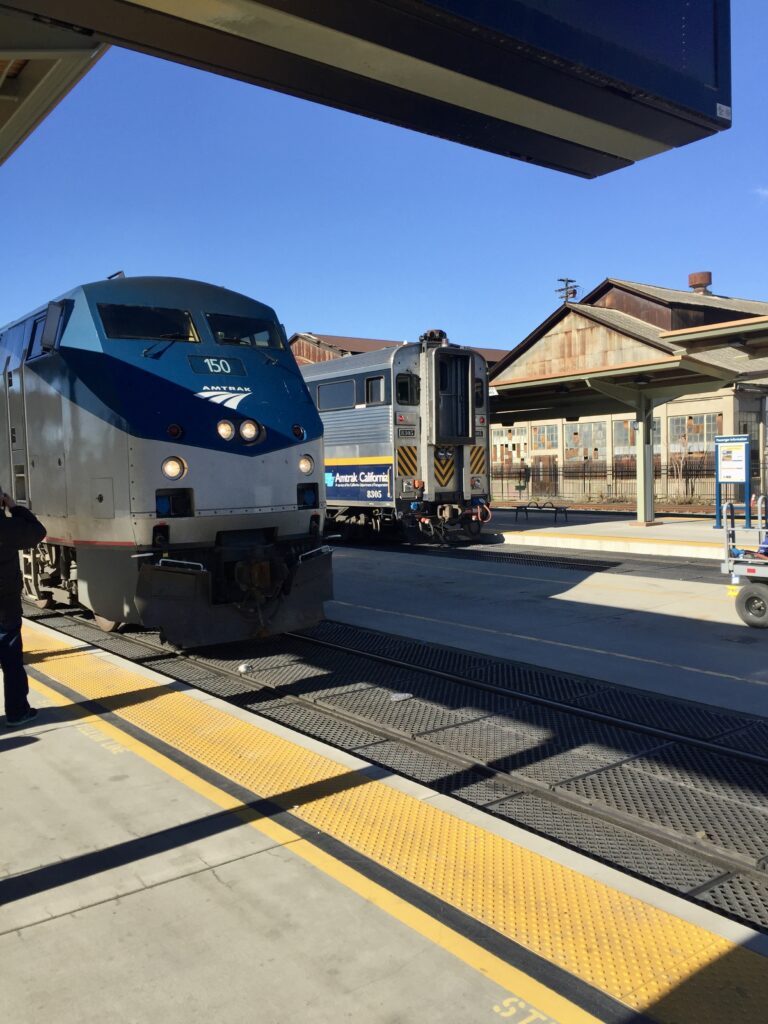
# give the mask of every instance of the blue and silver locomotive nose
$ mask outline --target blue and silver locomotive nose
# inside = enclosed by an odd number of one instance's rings
[[[51,582],[50,595],[84,604],[106,621],[140,623],[164,630],[172,641],[185,645],[261,635],[309,624],[322,616],[322,600],[330,594],[330,555],[305,572],[309,552],[317,552],[325,508],[322,462],[322,425],[273,309],[261,303],[210,284],[166,278],[127,278],[84,285],[1,335],[14,341],[11,365],[24,365],[25,408],[48,445],[46,453],[24,453],[24,482],[36,512],[47,519],[51,541],[40,557],[61,567],[39,577]],[[315,597],[300,593],[302,580],[312,576]],[[50,339],[45,347],[27,344],[30,335],[38,336]],[[56,330],[43,330],[55,314]]]

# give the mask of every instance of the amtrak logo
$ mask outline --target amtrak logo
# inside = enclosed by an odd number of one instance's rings
[[[195,393],[195,396],[204,399],[228,409],[236,410],[239,404],[252,393],[250,389],[242,387],[230,386],[211,387],[205,386],[202,391]]]

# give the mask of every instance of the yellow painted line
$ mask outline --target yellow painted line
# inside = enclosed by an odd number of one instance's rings
[[[622,535],[595,535],[576,533],[535,530],[533,531],[504,531],[504,535],[520,540],[524,537],[534,536],[538,537],[555,538],[565,547],[569,539],[583,540],[594,542],[618,544],[622,543],[644,545],[666,545],[684,547],[697,547],[724,550],[723,542],[710,542],[680,539],[660,538],[652,536],[645,537],[629,537]]]
[[[121,718],[249,790],[280,804],[283,795],[292,814],[635,1010],[644,1011],[663,1024],[739,1019],[740,1024],[762,1024],[768,999],[768,972],[763,958],[715,934],[559,864],[378,781],[366,780],[357,786],[334,788],[333,780],[350,773],[344,766],[207,704],[87,652],[78,653],[35,627],[25,627],[25,642],[32,664],[87,698],[108,701]],[[340,881],[564,1024],[595,1019],[531,979],[269,820],[259,819],[251,823]],[[237,802],[170,761],[163,769],[225,807]],[[122,742],[150,760],[162,757],[109,726]],[[153,688],[151,699],[120,706],[120,695]],[[295,807],[291,794],[315,786],[317,791]]]
[[[388,465],[393,463],[393,456],[384,456],[338,457],[340,458],[325,457],[325,466],[340,465],[369,465],[386,464]]]

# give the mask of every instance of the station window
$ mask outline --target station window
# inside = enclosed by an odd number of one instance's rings
[[[558,448],[558,426],[555,424],[535,424],[531,426],[531,449],[536,451]]]
[[[615,420],[613,424],[613,450],[614,456],[634,456],[636,452],[636,438],[638,425],[636,420]],[[659,418],[653,417],[653,450],[655,454],[659,454],[661,450],[661,422]]]
[[[189,312],[184,310],[172,308],[137,306],[109,304],[99,304],[98,308],[106,336],[112,339],[145,340],[164,340],[196,343],[200,340]]]
[[[419,404],[420,398],[420,379],[416,374],[410,373],[401,373],[396,376],[396,400],[399,405],[415,406]]]
[[[327,411],[354,408],[355,404],[355,381],[350,379],[318,384],[317,393],[317,406],[319,411]]]
[[[377,376],[365,379],[365,398],[366,404],[383,404],[385,401],[384,376]]]
[[[237,345],[247,347],[280,349],[284,347],[280,326],[274,321],[264,318],[214,313],[207,313],[206,317],[216,343],[223,345]]]
[[[670,416],[668,422],[669,450],[674,453],[682,453],[705,452],[714,450],[714,437],[723,433],[723,418],[722,413],[706,413],[697,415],[679,416]]]
[[[585,422],[564,428],[564,438],[565,462],[598,461],[606,460],[606,425],[604,420],[596,422]]]

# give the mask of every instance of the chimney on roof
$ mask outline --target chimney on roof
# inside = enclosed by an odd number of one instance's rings
[[[696,294],[703,295],[712,295],[708,287],[712,282],[712,274],[708,271],[689,274],[688,281],[689,286]]]

